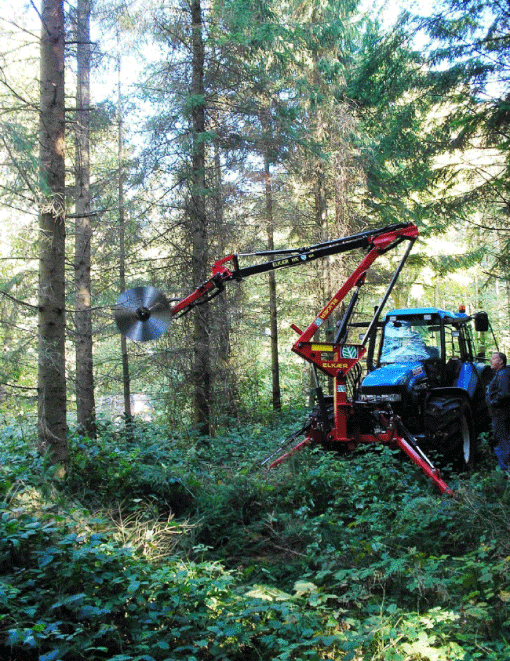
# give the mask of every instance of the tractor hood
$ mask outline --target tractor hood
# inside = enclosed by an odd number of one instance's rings
[[[374,393],[375,389],[395,387],[399,389],[409,389],[418,382],[426,379],[426,372],[421,362],[417,361],[412,362],[402,362],[383,365],[369,373],[363,380],[362,385],[362,392],[369,392]]]

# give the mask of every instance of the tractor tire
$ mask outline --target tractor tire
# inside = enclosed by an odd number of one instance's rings
[[[436,450],[442,455],[446,463],[452,464],[457,469],[464,470],[472,467],[475,462],[476,454],[476,437],[471,410],[469,403],[461,397],[444,397],[438,396],[430,399],[427,405],[426,414],[426,421],[427,436],[429,440],[427,447]]]
[[[469,408],[466,410],[462,412],[459,421],[460,430],[459,428],[460,441],[459,446],[461,453],[457,463],[461,469],[469,469],[475,464],[476,444],[476,435],[470,413]]]

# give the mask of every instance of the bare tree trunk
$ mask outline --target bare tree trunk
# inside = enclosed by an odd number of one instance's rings
[[[278,319],[277,303],[276,280],[274,272],[270,270],[269,275],[269,301],[270,323],[271,359],[272,387],[272,406],[275,411],[281,410],[281,394],[279,374],[278,335],[278,327],[277,323]],[[269,157],[266,148],[264,156],[265,184],[266,214],[266,220],[268,244],[268,250],[274,250],[274,229],[272,181],[270,171]]]
[[[202,283],[208,276],[208,233],[206,207],[205,146],[204,138],[205,130],[204,67],[203,21],[200,0],[192,0],[191,8],[192,24],[192,70],[191,95],[193,99],[192,122],[193,145],[190,202],[190,221],[192,237],[192,268],[193,282]],[[194,331],[193,335],[194,349],[192,370],[194,410],[195,421],[200,432],[206,435],[210,433],[211,370],[209,330],[209,309],[207,304],[198,308],[194,317]]]
[[[236,416],[238,412],[238,396],[235,370],[230,367],[231,349],[231,299],[221,295],[210,312],[214,317],[213,326],[215,330],[217,341],[217,349],[214,366],[212,370],[214,379],[213,386],[214,392],[213,401],[216,406],[229,415]],[[223,210],[223,191],[222,170],[219,145],[214,143],[214,178],[213,182],[214,190],[214,224],[216,243],[218,254],[223,255],[230,249],[225,247],[225,238]],[[227,239],[231,242],[231,235]]]
[[[125,262],[126,258],[125,249],[125,217],[124,194],[124,176],[123,153],[123,113],[121,87],[121,60],[119,39],[117,34],[118,43],[117,65],[118,73],[118,166],[118,193],[119,215],[119,281],[121,294],[126,290],[125,271]],[[126,422],[130,422],[132,418],[131,403],[129,360],[126,337],[121,334],[121,348],[123,380],[124,414]]]
[[[90,220],[90,105],[90,65],[91,61],[90,42],[90,24],[91,0],[78,0],[77,15],[77,99],[75,208],[76,212],[75,235],[75,277],[76,299],[75,303],[76,325],[76,389],[77,419],[80,430],[92,437],[96,436],[93,361],[92,324],[91,315],[91,244],[92,232]]]
[[[328,220],[328,204],[325,169],[323,163],[318,163],[316,169],[315,212],[316,223],[318,228],[318,241],[326,241],[329,239]],[[333,294],[331,282],[331,270],[329,257],[327,257],[318,265],[319,277],[319,293],[320,305],[325,301],[329,300]],[[333,318],[329,317],[321,330],[325,333],[325,341],[332,342],[334,338],[334,331]],[[328,393],[333,396],[333,379],[328,379],[327,383]],[[318,112],[317,122],[321,122],[321,116]]]
[[[64,200],[65,188],[64,103],[64,16],[62,0],[42,0],[42,25],[40,55],[40,120],[39,129],[40,151],[40,182],[42,194],[39,218],[39,302],[38,429],[38,446],[40,451],[48,453],[54,463],[68,464],[66,413],[65,340],[65,215]]]

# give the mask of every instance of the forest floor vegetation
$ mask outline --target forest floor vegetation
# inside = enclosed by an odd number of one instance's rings
[[[259,464],[303,420],[304,412],[288,411],[253,425],[230,423],[213,438],[174,433],[155,423],[137,423],[129,427],[103,422],[95,441],[75,434],[70,437],[71,461],[64,479],[35,452],[35,433],[7,423],[1,432],[0,495],[0,658],[15,661],[175,661],[212,660],[473,661],[502,661],[510,658],[510,484],[496,468],[486,437],[481,439],[481,457],[475,472],[459,475],[446,467],[442,473],[458,497],[442,496],[413,464],[388,447],[363,451],[344,457],[317,449],[303,452],[276,470],[266,471]]]

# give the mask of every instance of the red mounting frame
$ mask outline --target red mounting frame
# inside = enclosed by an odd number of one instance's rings
[[[404,238],[413,241],[418,237],[418,230],[413,224],[405,228],[389,232],[370,239],[371,247],[369,252],[347,280],[326,305],[308,328],[304,331],[292,326],[299,336],[292,349],[297,354],[334,380],[334,424],[326,440],[333,443],[344,443],[351,447],[360,443],[379,443],[398,446],[411,458],[440,489],[441,493],[454,494],[419,448],[415,449],[407,439],[397,431],[398,421],[390,419],[386,429],[380,433],[370,434],[347,431],[348,422],[353,413],[353,404],[347,400],[347,374],[352,368],[367,353],[364,344],[339,344],[319,342],[314,343],[312,338],[353,287],[363,283],[367,272],[375,260],[399,239]],[[275,467],[292,454],[307,446],[316,439],[309,435],[284,456],[277,459],[269,467]]]

